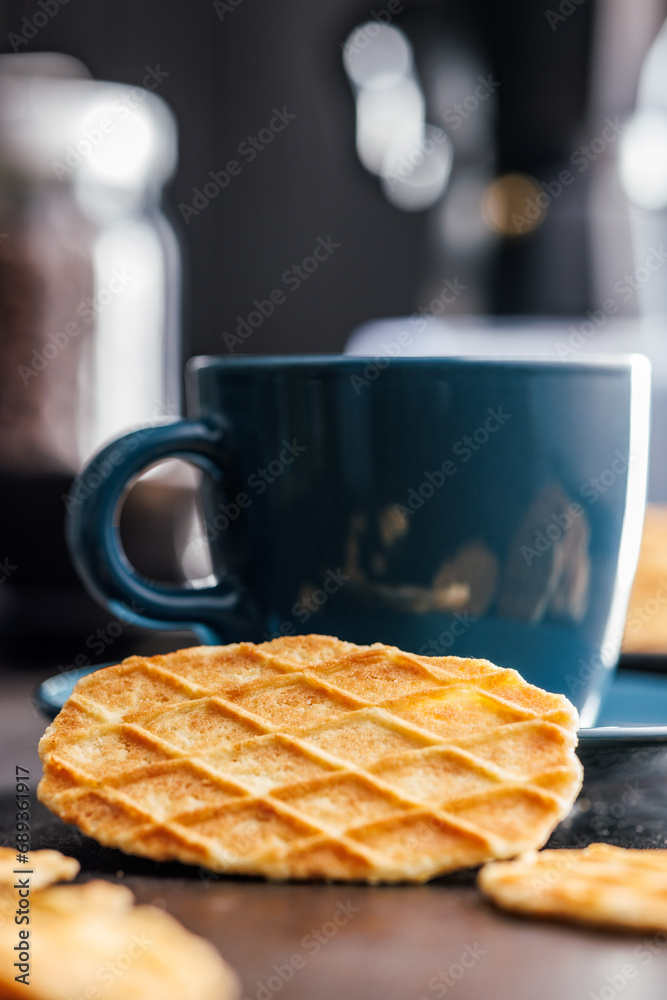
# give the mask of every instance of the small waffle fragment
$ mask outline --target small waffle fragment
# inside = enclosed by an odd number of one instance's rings
[[[20,856],[28,858],[26,862],[18,863],[17,858],[17,849],[8,847],[0,847],[0,891],[11,890],[18,877],[16,873],[25,870],[30,873],[30,887],[32,892],[38,890],[60,881],[71,881],[76,877],[80,869],[79,862],[54,850],[44,850],[32,851]]]
[[[637,850],[596,843],[582,850],[550,850],[528,853],[513,861],[486,864],[480,871],[478,881],[481,890],[502,908],[527,914],[563,919],[573,922],[641,930],[667,930],[667,849]]]
[[[17,925],[13,919],[0,922],[0,997],[29,997],[33,1000],[70,1000],[74,997],[103,997],[107,1000],[237,1000],[241,990],[236,976],[210,943],[188,932],[173,917],[153,906],[134,906],[134,897],[128,888],[102,881],[92,881],[82,885],[38,887],[53,879],[74,877],[79,867],[76,861],[52,851],[32,852],[26,871],[12,877],[25,881],[41,870],[41,876],[30,887],[29,923]],[[8,892],[3,871],[2,893]],[[17,890],[12,887],[15,909]]]
[[[80,869],[79,862],[54,850],[39,850],[19,854],[15,848],[0,847],[0,934],[3,927],[9,926],[19,928],[15,923],[18,894],[18,889],[27,884],[30,895],[57,882],[74,880]],[[27,858],[27,861],[18,862],[17,857]]]
[[[217,647],[197,647],[147,659],[136,657],[83,678],[39,744],[45,772],[37,794],[55,813],[101,843],[158,860],[177,860],[221,872],[260,875],[275,879],[321,879],[377,882],[424,881],[443,873],[542,846],[557,823],[568,813],[581,785],[581,767],[575,755],[577,714],[567,699],[529,685],[516,673],[483,660],[413,655],[385,645],[360,646],[328,636],[312,635]]]

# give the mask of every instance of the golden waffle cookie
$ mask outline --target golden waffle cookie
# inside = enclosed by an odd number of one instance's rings
[[[0,924],[0,997],[28,997],[32,1000],[71,1000],[75,997],[102,997],[106,1000],[234,1000],[241,994],[235,973],[224,963],[212,945],[185,930],[175,919],[154,906],[134,906],[134,897],[127,888],[102,881],[92,881],[84,885],[56,886],[40,889],[30,886],[30,924],[16,926],[13,919]],[[51,877],[74,877],[79,863],[61,855],[59,869],[38,856],[58,854],[51,851],[38,851],[31,854],[31,864],[17,868],[48,870]],[[19,938],[19,932],[28,930],[28,938]],[[15,976],[28,976],[24,982],[17,982]],[[9,892],[3,877],[2,894]],[[13,880],[29,877],[23,872]]]
[[[80,869],[79,862],[54,850],[44,850],[32,851],[27,854],[28,862],[23,864],[17,862],[17,848],[0,847],[0,890],[12,889],[17,877],[15,872],[24,869],[31,871],[30,886],[32,891],[38,890],[60,881],[70,881],[75,878]]]
[[[217,647],[198,647],[148,659],[133,657],[82,679],[39,745],[45,773],[37,794],[53,811],[105,845],[159,860],[175,859],[221,872],[259,874],[275,879],[302,878],[378,881],[417,881],[542,845],[558,822],[568,813],[581,784],[581,767],[575,755],[577,715],[568,700],[525,683],[519,675],[483,660],[411,655],[381,644],[363,647],[324,636],[303,636]]]
[[[582,850],[550,850],[530,853],[513,861],[488,864],[479,872],[478,883],[483,892],[502,908],[525,913],[562,918],[578,922],[651,930],[667,930],[667,850],[632,850],[596,843]]]

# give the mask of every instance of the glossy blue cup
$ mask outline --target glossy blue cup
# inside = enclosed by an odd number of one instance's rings
[[[194,358],[187,367],[188,419],[129,433],[103,449],[78,477],[69,496],[67,533],[75,563],[88,589],[120,619],[159,630],[192,628],[205,643],[266,639],[278,635],[319,632],[361,643],[380,641],[417,653],[482,657],[519,670],[527,680],[569,696],[582,713],[582,724],[591,725],[617,657],[639,545],[645,496],[650,375],[647,361],[640,356],[567,362],[538,360],[313,357]],[[139,577],[124,556],[117,527],[119,504],[130,480],[151,464],[175,455],[205,470],[200,500],[216,583],[176,588]]]

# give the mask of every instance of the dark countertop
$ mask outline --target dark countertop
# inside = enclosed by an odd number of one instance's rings
[[[102,876],[129,885],[139,901],[161,904],[193,931],[211,939],[242,977],[245,998],[256,1000],[376,1000],[430,1000],[449,995],[461,1000],[498,1000],[550,1000],[643,1000],[664,997],[667,978],[667,934],[626,934],[516,918],[497,911],[477,894],[472,873],[464,872],[420,886],[383,887],[337,884],[272,884],[257,880],[216,876],[175,864],[159,865],[103,848],[69,828],[37,802],[35,792],[40,772],[36,746],[46,724],[30,698],[37,684],[54,670],[5,670],[0,677],[2,696],[0,703],[0,843],[11,843],[15,764],[29,768],[33,802],[32,847],[53,847],[80,859],[82,866],[81,880]],[[667,845],[667,744],[652,746],[588,749],[582,753],[587,782],[570,818],[553,833],[551,846],[582,846],[596,839],[625,846],[652,847]]]

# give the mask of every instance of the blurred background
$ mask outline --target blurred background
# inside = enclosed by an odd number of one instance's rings
[[[7,53],[64,52],[82,61],[94,78],[139,86],[151,67],[163,75],[154,91],[170,105],[178,124],[178,164],[164,200],[183,247],[185,286],[183,302],[183,355],[225,350],[221,335],[280,283],[282,273],[311,253],[317,238],[332,235],[340,250],[247,341],[245,353],[341,351],[353,327],[370,318],[408,314],[429,303],[430,281],[457,275],[471,290],[456,303],[456,313],[576,315],[599,306],[605,279],[616,280],[631,263],[626,199],[615,189],[601,206],[594,183],[618,159],[619,136],[601,142],[573,163],[573,154],[599,137],[608,116],[626,125],[635,109],[640,68],[667,14],[664,0],[509,0],[404,0],[390,8],[381,0],[374,7],[357,0],[321,0],[316,6],[297,0],[272,5],[253,0],[181,3],[155,0],[53,1],[54,15],[31,0],[0,5],[0,46]],[[444,128],[460,154],[456,167],[460,177],[432,209],[405,213],[388,202],[375,176],[363,168],[355,149],[355,102],[343,62],[343,44],[357,25],[381,23],[381,15],[410,41],[430,124]],[[491,181],[520,172],[538,183],[555,181],[564,169],[576,177],[548,209],[541,224],[524,226],[520,234],[497,232],[492,220],[480,221],[483,198]],[[178,206],[192,206],[195,194],[234,158],[243,169],[209,204],[184,220]],[[238,145],[269,126],[276,107],[295,117],[253,158]],[[602,275],[594,250],[613,232],[615,245],[605,249],[611,273]],[[478,74],[493,86],[474,108]],[[453,108],[473,94],[461,118]],[[473,275],[483,254],[486,266],[476,282]],[[626,310],[637,313],[636,298]]]
[[[7,639],[32,637],[85,635],[84,658],[105,658],[107,640],[88,641],[114,624],[81,593],[65,549],[62,528],[75,472],[100,444],[127,428],[170,418],[180,413],[182,361],[193,354],[391,353],[395,341],[406,354],[535,350],[555,357],[634,348],[651,354],[656,372],[654,439],[660,449],[667,383],[661,348],[667,298],[667,46],[667,0],[378,0],[374,7],[359,0],[285,0],[278,5],[254,0],[95,0],[7,0],[0,4],[0,353],[0,605],[0,628]],[[173,463],[143,480],[127,502],[122,525],[126,547],[138,569],[172,581],[206,571],[183,557],[197,520],[192,507],[193,473]],[[667,480],[653,460],[652,498],[667,501]],[[118,646],[132,630],[116,622]]]

